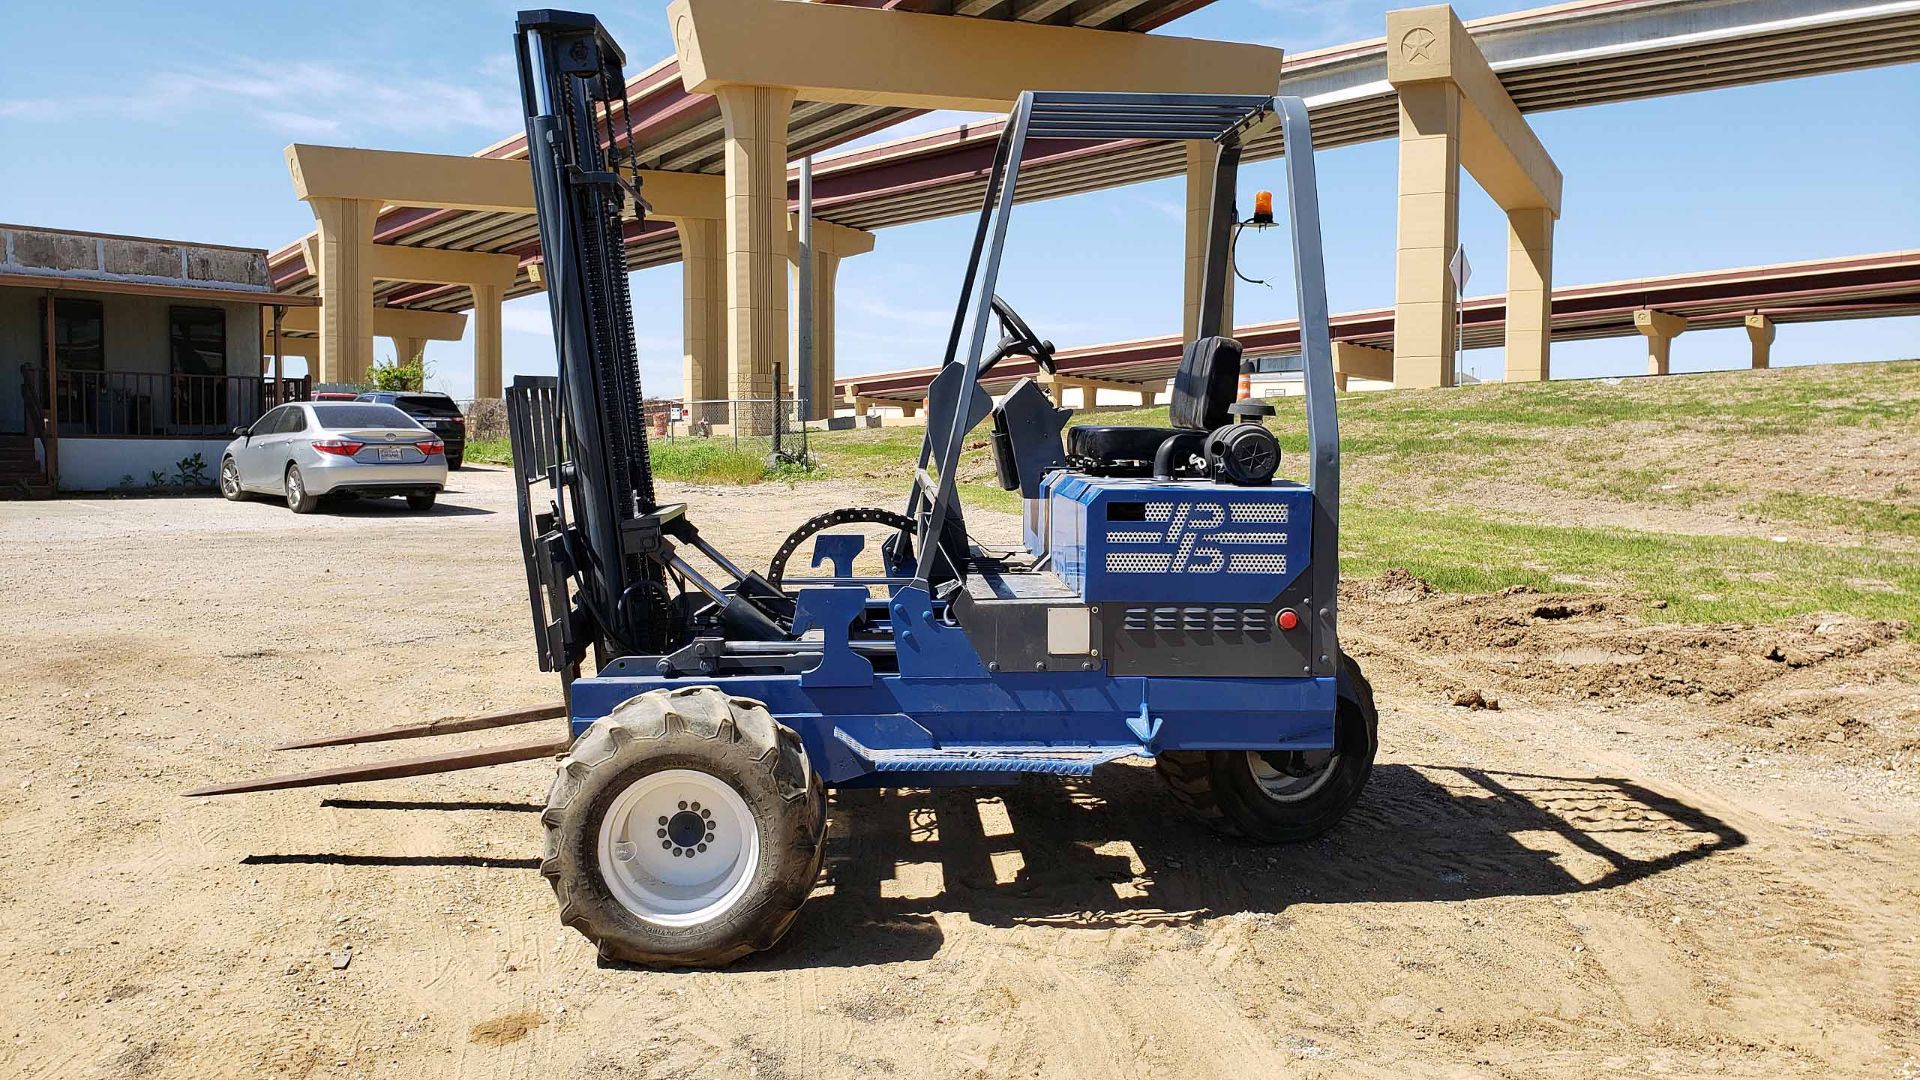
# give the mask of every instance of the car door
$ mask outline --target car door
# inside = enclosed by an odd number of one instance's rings
[[[273,491],[283,490],[285,472],[288,464],[300,460],[301,445],[309,438],[307,431],[310,419],[306,410],[299,405],[289,405],[272,438],[271,451],[271,474],[269,481]]]
[[[249,429],[248,436],[242,445],[233,452],[233,456],[242,487],[249,490],[259,490],[264,486],[263,477],[267,468],[265,462],[268,454],[267,443],[289,407],[281,406],[270,411],[258,419]]]

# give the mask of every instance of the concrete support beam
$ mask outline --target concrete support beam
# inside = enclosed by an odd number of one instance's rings
[[[727,280],[729,395],[737,399],[767,399],[774,393],[774,372],[787,366],[787,129],[795,91],[781,88],[729,85],[716,91],[725,127],[725,266]]]
[[[805,100],[918,108],[1001,112],[1024,90],[1272,94],[1280,81],[1281,52],[1264,46],[1036,24],[778,0],[676,0],[667,8],[683,83],[690,92],[715,93],[726,86],[787,86]]]
[[[505,288],[497,285],[472,285],[471,290],[474,307],[474,354],[473,393],[476,400],[496,400],[503,397],[502,310]]]
[[[290,327],[298,318],[313,318],[320,337],[320,356],[314,377],[316,382],[359,384],[365,380],[373,362],[374,279],[369,268],[378,203],[366,200],[310,196],[309,203],[318,224],[315,270],[323,307],[290,309],[282,327]]]
[[[1458,243],[1460,93],[1450,82],[1411,85],[1400,92],[1399,189],[1393,384],[1400,389],[1454,385],[1455,292],[1447,266]]]
[[[1387,73],[1400,99],[1400,176],[1395,343],[1395,386],[1403,387],[1453,386],[1457,298],[1447,267],[1458,244],[1459,173],[1463,166],[1509,216],[1509,305],[1517,315],[1509,324],[1507,368],[1510,381],[1548,378],[1548,309],[1551,291],[1552,226],[1561,206],[1562,176],[1461,22],[1447,5],[1439,5],[1387,13]]]
[[[1513,210],[1508,214],[1507,321],[1505,340],[1505,382],[1544,381],[1550,378],[1551,309],[1552,299],[1552,247],[1555,219],[1551,212],[1543,208]]]
[[[727,293],[724,222],[716,218],[680,218],[673,220],[680,239],[683,270],[683,393],[687,402],[723,400],[729,397],[727,363]],[[704,417],[710,422],[729,422],[725,417]]]
[[[1387,13],[1387,61],[1389,82],[1397,89],[1426,82],[1450,82],[1458,88],[1468,106],[1460,133],[1461,163],[1501,208],[1544,207],[1558,217],[1561,201],[1562,175],[1451,7],[1444,4]]]
[[[515,283],[519,258],[510,254],[453,251],[431,248],[376,244],[371,245],[367,260],[368,270],[376,280],[448,285],[490,285],[506,288]],[[317,264],[317,236],[308,236],[302,240],[305,257],[310,267]]]
[[[530,169],[525,161],[298,144],[292,144],[284,151],[298,198],[328,198],[370,201],[389,205],[524,214],[534,214]],[[643,191],[657,216],[720,216],[724,191],[719,177],[703,174],[645,171],[640,174]]]
[[[433,340],[458,341],[464,337],[467,318],[465,314],[393,307],[371,307],[366,321],[370,323],[368,337],[415,337]],[[321,317],[325,307],[289,307],[282,320],[283,331],[294,333],[321,333],[324,350],[325,319]]]
[[[396,353],[396,361],[403,365],[414,359],[424,360],[424,351],[427,341],[424,337],[391,337]]]
[[[1392,383],[1395,376],[1394,354],[1388,350],[1337,340],[1333,345],[1333,364],[1336,389],[1344,391],[1348,388],[1348,379],[1353,378]]]
[[[1185,192],[1186,196],[1183,341],[1192,341],[1197,337],[1204,275],[1208,227],[1211,221],[1211,196],[1217,146],[1210,141],[1190,141],[1185,144]],[[1224,332],[1230,333],[1233,326],[1234,275],[1228,274],[1220,323]]]
[[[838,267],[842,259],[871,251],[875,241],[873,233],[817,220],[812,225],[812,262],[813,352],[811,358],[800,354],[797,316],[793,321],[791,345],[796,371],[789,385],[797,395],[799,384],[798,367],[810,364],[812,399],[805,420],[829,419],[835,412],[832,388],[835,374],[835,302]],[[789,255],[795,271],[792,301],[797,312],[798,293],[799,238],[797,216],[790,215],[788,225]]]
[[[1770,367],[1770,350],[1776,334],[1776,328],[1774,322],[1767,315],[1757,313],[1746,316],[1743,321],[1751,346],[1751,365],[1753,369],[1765,369]]]
[[[1672,340],[1686,330],[1688,324],[1685,318],[1668,313],[1645,309],[1634,312],[1634,327],[1646,338],[1648,353],[1648,375],[1667,375],[1670,369],[1670,348]]]

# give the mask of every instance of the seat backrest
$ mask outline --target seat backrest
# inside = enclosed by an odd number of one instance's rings
[[[1237,340],[1222,335],[1196,339],[1187,345],[1174,380],[1170,409],[1170,422],[1173,427],[1190,430],[1212,430],[1231,422],[1230,409],[1237,397],[1242,347]]]

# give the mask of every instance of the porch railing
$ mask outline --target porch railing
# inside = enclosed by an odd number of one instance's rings
[[[308,378],[274,379],[248,375],[205,375],[116,371],[61,370],[56,374],[55,393],[59,432],[61,436],[210,437],[224,435],[235,427],[249,424],[283,401],[298,401],[308,399]],[[44,386],[44,372],[35,364],[22,365],[22,385]],[[40,409],[31,409],[28,416],[37,418]]]

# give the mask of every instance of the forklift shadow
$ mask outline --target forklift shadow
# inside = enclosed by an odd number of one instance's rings
[[[853,966],[932,957],[943,940],[932,914],[958,911],[976,923],[1092,929],[1186,925],[1237,912],[1280,913],[1297,903],[1452,901],[1512,896],[1552,896],[1613,888],[1744,845],[1744,834],[1697,808],[1624,779],[1530,774],[1449,766],[1377,765],[1363,799],[1332,833],[1306,844],[1270,847],[1219,838],[1181,814],[1150,767],[1105,766],[1089,781],[1072,783],[1035,779],[1007,789],[838,790],[832,801],[825,879],[785,944],[747,965],[775,967]]]

